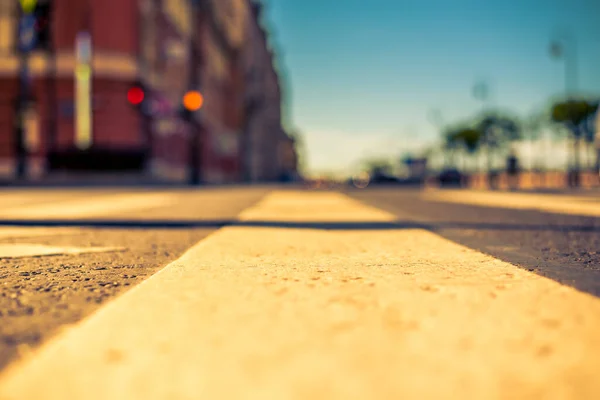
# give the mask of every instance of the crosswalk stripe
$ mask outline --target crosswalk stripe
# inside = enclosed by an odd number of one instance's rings
[[[318,196],[309,196],[316,204],[307,203],[307,197],[296,192],[275,192],[262,199],[257,206],[243,211],[237,218],[243,221],[278,221],[301,222],[313,221],[318,222],[390,222],[396,219],[393,214],[363,204],[340,193],[332,192]]]
[[[89,193],[84,194],[80,193],[67,192],[41,191],[34,190],[30,191],[0,191],[0,209],[5,209],[17,207],[38,205],[40,204],[53,202],[73,200],[77,198],[89,197]]]
[[[123,248],[113,247],[84,247],[62,246],[51,246],[40,244],[32,244],[16,243],[14,244],[0,244],[0,259],[9,258],[20,258],[68,254],[71,255],[90,253],[112,252],[125,250]]]
[[[164,269],[40,349],[34,356],[12,366],[0,378],[0,399],[236,399],[427,399],[600,398],[600,382],[596,379],[600,366],[600,300],[419,229],[347,231],[243,227],[226,227],[207,238]],[[244,220],[272,222],[298,220],[385,222],[395,217],[333,193],[275,193],[241,215]],[[319,212],[334,209],[334,215]]]
[[[449,191],[429,190],[421,193],[421,198],[425,200],[474,205],[485,207],[530,210],[534,210],[561,214],[600,217],[600,200],[592,197],[578,196],[566,196],[542,194],[510,193],[462,190],[458,191]]]
[[[10,207],[0,211],[0,217],[5,218],[16,218],[28,220],[42,218],[56,218],[60,219],[65,218],[69,219],[73,218],[92,217],[104,215],[112,213],[134,211],[164,206],[168,205],[176,201],[176,195],[165,193],[129,193],[125,194],[100,195],[92,198],[78,198],[70,200],[41,204]]]
[[[11,227],[0,227],[0,240],[6,239],[25,238],[39,237],[50,236],[73,235],[78,233],[79,231],[75,229],[61,228],[47,228],[25,227],[19,227],[15,228]]]

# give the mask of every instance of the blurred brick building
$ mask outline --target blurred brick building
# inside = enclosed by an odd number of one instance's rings
[[[140,163],[142,151],[145,142],[138,115],[129,108],[124,93],[138,73],[137,60],[139,36],[136,28],[137,16],[137,6],[134,1],[112,0],[95,1],[65,0],[54,0],[54,12],[52,22],[52,31],[55,54],[54,60],[45,52],[34,51],[29,58],[32,103],[39,129],[33,140],[28,152],[30,174],[41,175],[50,167],[61,167],[56,162],[70,160],[77,157],[74,134],[74,69],[75,63],[74,44],[77,33],[84,30],[92,31],[94,48],[93,65],[93,149],[99,151],[110,149],[116,154],[121,153],[126,156],[121,160],[130,164]],[[0,154],[1,173],[14,174],[17,138],[14,133],[14,126],[18,123],[14,105],[19,92],[18,76],[21,65],[16,51],[18,7],[20,2],[3,0],[0,12],[2,23],[0,62]]]
[[[260,22],[260,6],[249,0],[52,0],[54,11],[52,19],[55,53],[55,62],[45,53],[36,52],[29,57],[35,121],[40,133],[29,141],[29,174],[39,176],[58,171],[91,168],[123,172],[128,170],[157,179],[179,181],[188,179],[193,163],[199,170],[202,181],[210,183],[236,182],[245,179],[256,181],[275,180],[283,174],[282,145],[290,141],[281,124],[281,88],[267,34]],[[16,118],[14,101],[18,94],[19,59],[15,49],[18,2],[0,1],[0,176],[14,177],[17,140],[14,129]],[[92,106],[93,112],[91,148],[82,150],[75,146],[74,109],[74,45],[77,32],[91,31],[93,46]],[[183,94],[189,89],[199,89],[205,97],[204,107],[195,114],[191,124],[182,120],[177,111]],[[144,84],[153,112],[147,116],[127,103],[127,91],[135,81]],[[259,107],[249,108],[249,97],[261,98]],[[30,136],[36,129],[27,129]]]
[[[298,147],[297,138],[286,134],[279,145],[279,164],[278,169],[281,175],[281,178],[286,181],[294,181],[299,179],[299,168]]]
[[[262,4],[256,0],[250,3],[251,15],[246,26],[246,44],[244,48],[244,59],[246,74],[247,89],[246,93],[245,134],[245,149],[244,160],[246,167],[247,175],[246,179],[252,181],[270,181],[278,179],[285,174],[284,159],[287,152],[286,145],[293,143],[284,130],[282,124],[282,97],[281,78],[278,72],[274,52],[264,25]]]

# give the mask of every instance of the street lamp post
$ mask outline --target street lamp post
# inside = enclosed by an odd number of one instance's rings
[[[567,33],[560,36],[553,40],[550,45],[550,56],[557,60],[563,60],[564,64],[565,94],[567,98],[574,96],[577,90],[578,82],[577,44],[575,38],[572,34]],[[569,177],[568,181],[571,186],[579,186],[579,138],[573,138],[574,142],[573,144],[574,170],[570,170],[568,175]]]
[[[494,186],[494,181],[492,159],[492,141],[490,135],[490,128],[485,128],[483,134],[483,144],[485,145],[487,162],[487,178],[490,189]],[[490,97],[490,91],[488,83],[484,81],[481,81],[476,83],[473,89],[473,97],[481,102],[481,108],[482,116],[485,117],[485,113]]]
[[[438,130],[440,135],[444,134],[442,132],[444,125],[444,119],[442,113],[439,109],[433,109],[429,111],[427,117],[428,121]],[[447,166],[450,164],[448,154],[441,154],[443,161],[444,165]],[[443,148],[442,148],[443,153],[446,153]],[[442,146],[444,146],[443,141]],[[444,140],[444,138],[441,139]]]
[[[35,46],[36,33],[34,28],[35,24],[34,10],[37,2],[33,1],[26,1],[22,0],[18,9],[17,38],[17,43],[16,47],[19,57],[19,87],[18,94],[15,104],[15,110],[16,120],[14,134],[15,143],[16,175],[17,179],[24,179],[27,175],[27,158],[28,154],[25,142],[25,119],[24,112],[30,101],[31,91],[30,84],[29,55]]]
[[[434,109],[429,111],[428,118],[429,122],[431,123],[437,128],[441,129],[443,126],[443,117],[441,111],[438,109]]]
[[[565,93],[567,96],[571,96],[577,91],[578,81],[577,44],[574,36],[569,34],[570,35],[565,35],[552,41],[550,47],[550,53],[553,58],[564,61],[565,71]]]
[[[188,125],[191,134],[191,138],[189,150],[189,168],[190,170],[189,183],[191,186],[202,184],[201,157],[201,152],[203,151],[202,134],[202,125],[191,113],[187,113]],[[189,70],[188,83],[190,88],[198,88],[202,86],[201,78],[199,74],[199,67],[202,68],[203,64],[203,59],[198,48],[200,44],[195,34],[191,36],[189,43]],[[194,31],[197,32],[199,26],[205,22],[201,16],[205,10],[203,1],[193,0],[191,3],[192,8],[191,18]]]
[[[256,97],[251,97],[246,103],[244,109],[244,124],[242,138],[243,144],[242,146],[243,180],[248,183],[252,182],[253,178],[252,168],[253,169],[254,144],[251,135],[251,124],[263,105],[263,100]]]

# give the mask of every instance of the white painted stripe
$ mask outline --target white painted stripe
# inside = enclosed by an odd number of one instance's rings
[[[53,228],[44,228],[26,227],[20,228],[2,227],[0,230],[0,239],[22,238],[27,237],[57,236],[62,235],[72,235],[80,233],[75,229]]]
[[[191,249],[184,256],[69,331],[57,337],[30,358],[14,365],[0,377],[0,399],[222,399],[512,399],[516,398],[579,399],[600,399],[600,381],[596,379],[600,366],[600,300],[421,230],[367,231],[334,231],[272,228],[226,227]],[[359,211],[367,217],[367,208],[360,210],[355,202],[330,193],[277,193],[245,214],[245,219],[314,220],[314,211],[335,205],[338,220],[345,209],[351,221]],[[374,210],[372,220],[390,220]]]
[[[314,206],[307,204],[306,195],[300,195],[296,192],[284,193],[275,193],[264,197],[257,206],[244,211],[239,216],[239,220],[283,221],[302,222],[300,221],[331,222],[388,222],[396,219],[393,214],[365,205],[340,193],[329,193],[325,196],[316,197],[319,202]]]
[[[0,211],[0,217],[6,218],[35,219],[43,218],[48,219],[76,218],[87,217],[95,217],[105,215],[112,213],[122,213],[166,206],[174,203],[178,197],[174,194],[160,193],[138,194],[129,194],[111,195],[99,196],[95,198],[77,198],[73,200],[57,202],[50,204],[17,206],[12,208],[5,209]]]
[[[39,205],[62,202],[74,202],[78,199],[86,200],[90,198],[90,192],[70,191],[63,191],[45,190],[21,190],[0,192],[0,214],[5,211],[16,208],[33,207]]]
[[[92,253],[121,251],[125,248],[109,247],[90,247],[86,248],[74,247],[65,247],[51,246],[36,244],[0,244],[0,259],[5,258],[16,258],[33,257],[55,255]]]
[[[422,193],[421,197],[425,200],[475,205],[485,207],[544,211],[545,212],[563,214],[600,217],[600,199],[586,196],[572,196],[541,194],[510,193],[500,192],[474,191],[469,190],[459,191],[447,191],[429,190]]]

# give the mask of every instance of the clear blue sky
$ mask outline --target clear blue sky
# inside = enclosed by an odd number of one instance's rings
[[[600,93],[600,2],[596,0],[410,0],[266,0],[269,22],[288,77],[292,125],[304,135],[307,145],[309,167],[315,171],[343,169],[356,164],[361,157],[377,154],[396,154],[435,139],[438,133],[427,118],[430,109],[438,107],[447,123],[462,119],[476,112],[478,104],[472,97],[472,86],[481,78],[490,80],[494,104],[523,115],[547,102],[548,98],[564,91],[564,64],[550,59],[548,52],[549,42],[561,29],[568,28],[578,40],[579,88],[592,93]]]

